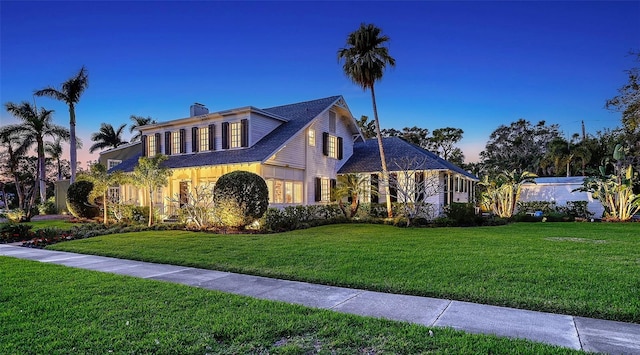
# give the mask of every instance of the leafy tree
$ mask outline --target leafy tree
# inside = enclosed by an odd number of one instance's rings
[[[433,129],[432,136],[429,140],[430,149],[444,159],[450,161],[452,156],[456,155],[456,160],[460,160],[464,161],[464,157],[461,150],[454,146],[462,139],[464,132],[462,129],[449,127]]]
[[[35,142],[38,161],[38,169],[40,199],[43,203],[46,199],[46,186],[45,147],[44,140],[47,135],[54,138],[59,137],[66,137],[70,134],[66,129],[53,123],[52,110],[47,110],[43,108],[39,111],[34,107],[25,101],[18,105],[11,102],[5,104],[7,111],[20,120],[21,124],[11,125],[7,129],[15,131],[19,134],[22,139],[22,144],[30,148]]]
[[[638,180],[638,173],[634,171],[631,159],[627,159],[625,149],[619,144],[615,147],[612,159],[605,159],[604,165],[600,167],[600,175],[586,178],[583,184],[583,187],[577,190],[591,192],[593,197],[597,198],[601,202],[605,208],[605,218],[610,220],[619,221],[629,221],[636,213],[640,212],[640,194],[634,194],[634,186]],[[613,173],[607,173],[607,165],[613,169]]]
[[[132,180],[135,185],[147,189],[149,194],[149,215],[148,226],[153,225],[153,195],[156,190],[167,185],[168,183],[168,178],[172,175],[172,171],[166,167],[162,167],[161,163],[168,159],[164,154],[158,154],[152,157],[148,157],[144,156],[139,158],[138,163],[134,169],[132,176]]]
[[[362,133],[365,139],[373,138],[376,137],[375,122],[373,121],[369,121],[369,120],[368,116],[362,115],[356,122]]]
[[[333,193],[338,202],[339,206],[346,218],[351,219],[357,214],[360,204],[360,199],[366,192],[368,181],[368,176],[361,174],[343,174],[345,175],[338,175],[336,187]],[[343,200],[344,198],[349,198],[350,204],[348,211]]]
[[[9,126],[0,127],[0,142],[4,148],[2,153],[3,169],[3,173],[10,175],[13,180],[18,198],[18,205],[20,209],[24,209],[26,198],[20,171],[20,162],[25,156],[28,147],[22,144],[22,140],[18,132]]]
[[[264,179],[257,174],[245,171],[234,171],[223,175],[217,181],[213,193],[213,198],[216,214],[221,224],[228,227],[242,227],[250,224],[263,216],[269,205],[268,188]]]
[[[114,131],[114,127],[108,123],[102,123],[98,132],[91,134],[91,140],[95,143],[89,148],[90,154],[100,149],[111,148],[116,148],[127,143],[123,141],[121,136],[127,124],[120,125],[118,129]]]
[[[126,175],[120,171],[116,171],[111,173],[107,173],[107,168],[101,163],[91,165],[89,172],[78,174],[78,181],[82,181],[85,180],[93,183],[93,187],[87,199],[95,204],[98,199],[101,199],[103,211],[103,224],[108,224],[108,204],[109,200],[107,195],[110,187],[124,183],[128,180]]]
[[[70,141],[71,183],[75,181],[77,166],[77,151],[76,128],[76,120],[75,107],[78,103],[82,95],[88,86],[88,74],[86,69],[83,65],[78,73],[66,81],[62,83],[61,88],[57,89],[50,86],[34,92],[35,96],[46,96],[66,103],[69,107],[70,121],[70,126],[69,130],[70,134]]]
[[[416,126],[412,127],[405,127],[400,131],[393,128],[381,130],[384,137],[398,137],[408,142],[428,150],[429,146],[429,139],[428,137],[429,133],[429,129],[420,128]]]
[[[371,24],[365,25],[364,23],[360,25],[359,29],[349,34],[346,41],[346,47],[338,50],[337,54],[338,60],[343,62],[343,70],[346,76],[350,78],[352,82],[359,86],[364,90],[370,89],[371,94],[376,134],[377,136],[383,174],[383,180],[388,181],[388,173],[383,146],[379,120],[376,103],[374,86],[375,82],[381,80],[387,65],[395,67],[395,59],[389,55],[388,48],[384,45],[391,39],[387,36],[382,34],[381,29]],[[389,217],[392,217],[391,197],[389,193],[388,184],[384,184],[386,191],[387,212]]]
[[[546,125],[545,121],[540,121],[536,125],[532,125],[528,120],[520,119],[508,126],[502,125],[492,132],[483,152],[481,152],[480,156],[485,172],[491,175],[496,175],[503,171],[517,171],[522,172],[527,171],[536,173],[540,171],[540,163],[542,158],[545,154],[547,145],[555,138],[560,137],[559,126],[556,124]]]
[[[130,126],[129,130],[132,134],[135,130],[139,131],[130,139],[130,143],[131,142],[141,141],[142,133],[138,129],[143,126],[158,123],[150,116],[146,117],[131,115],[130,118],[133,122]]]
[[[525,171],[521,173],[516,170],[509,172],[502,172],[494,180],[489,180],[488,176],[484,176],[484,178],[479,184],[485,189],[482,193],[481,197],[483,206],[488,210],[502,218],[510,218],[513,214],[517,203],[520,197],[522,184],[529,182],[534,182],[535,174]]]
[[[640,129],[640,67],[637,66],[625,71],[628,76],[628,82],[620,88],[618,90],[618,95],[606,101],[605,107],[608,109],[623,113],[622,114],[622,122],[625,129],[628,133],[638,132]],[[631,52],[630,55],[634,56],[636,61],[640,63],[640,51],[638,52]]]

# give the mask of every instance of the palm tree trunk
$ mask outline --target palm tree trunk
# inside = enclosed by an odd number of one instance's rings
[[[382,169],[382,173],[383,184],[385,191],[388,218],[392,218],[393,216],[389,183],[388,175],[388,171],[383,146],[381,133],[379,121],[375,96],[374,86],[372,83],[370,87],[371,92],[373,109],[375,126],[377,137],[381,161]]]
[[[149,217],[148,226],[150,227],[152,226],[153,208],[152,196],[153,194],[153,189],[150,185],[149,190],[150,194],[149,199]]]
[[[69,106],[70,120],[70,168],[71,172],[70,183],[75,183],[77,164],[77,153],[76,130],[76,121],[74,105],[70,104]]]
[[[40,197],[40,202],[43,203],[46,201],[46,188],[45,181],[46,173],[45,158],[44,147],[44,143],[41,138],[37,142],[38,166],[38,178],[39,182],[38,182]]]
[[[107,215],[108,217],[107,208],[107,195],[108,187],[103,194],[103,224],[106,225],[108,221]]]

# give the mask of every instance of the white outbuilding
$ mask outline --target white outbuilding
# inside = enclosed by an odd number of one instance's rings
[[[604,208],[600,201],[592,197],[591,193],[587,192],[575,191],[574,190],[582,187],[585,177],[579,176],[571,177],[543,177],[535,178],[535,183],[523,183],[520,197],[520,201],[526,202],[537,201],[542,201],[555,202],[557,206],[565,206],[568,201],[588,201],[588,210],[593,213],[594,218],[601,218],[604,212]]]

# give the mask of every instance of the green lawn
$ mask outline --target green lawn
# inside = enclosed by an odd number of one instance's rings
[[[571,354],[579,352],[527,341],[468,334],[450,329],[430,328],[403,323],[343,314],[282,303],[266,301],[158,281],[133,278],[5,257],[0,257],[0,340],[0,354],[103,354],[148,353],[171,354],[252,354],[359,353],[501,354]]]
[[[453,299],[536,310],[640,323],[640,223],[624,224],[602,223],[519,223],[500,227],[405,229],[388,226],[359,224],[333,225],[279,234],[263,235],[218,235],[183,231],[145,232],[112,235],[56,244],[51,249],[62,250],[244,273],[380,291]]]

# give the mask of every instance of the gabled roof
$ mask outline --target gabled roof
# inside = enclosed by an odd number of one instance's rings
[[[168,156],[168,158],[162,165],[169,168],[181,168],[241,163],[262,162],[271,156],[292,137],[306,126],[315,118],[342,98],[341,96],[332,96],[326,98],[268,108],[260,110],[287,120],[252,146],[245,149],[212,151]],[[133,171],[141,154],[123,162],[110,170],[121,170],[127,172]]]
[[[478,177],[451,163],[431,152],[422,148],[407,142],[397,137],[388,137],[383,139],[383,146],[386,159],[387,167],[389,171],[409,170],[431,170],[452,171],[468,177],[475,180],[479,180]],[[377,139],[373,138],[362,142],[355,143],[353,154],[338,171],[338,174],[354,173],[377,172],[382,171],[381,161]]]

